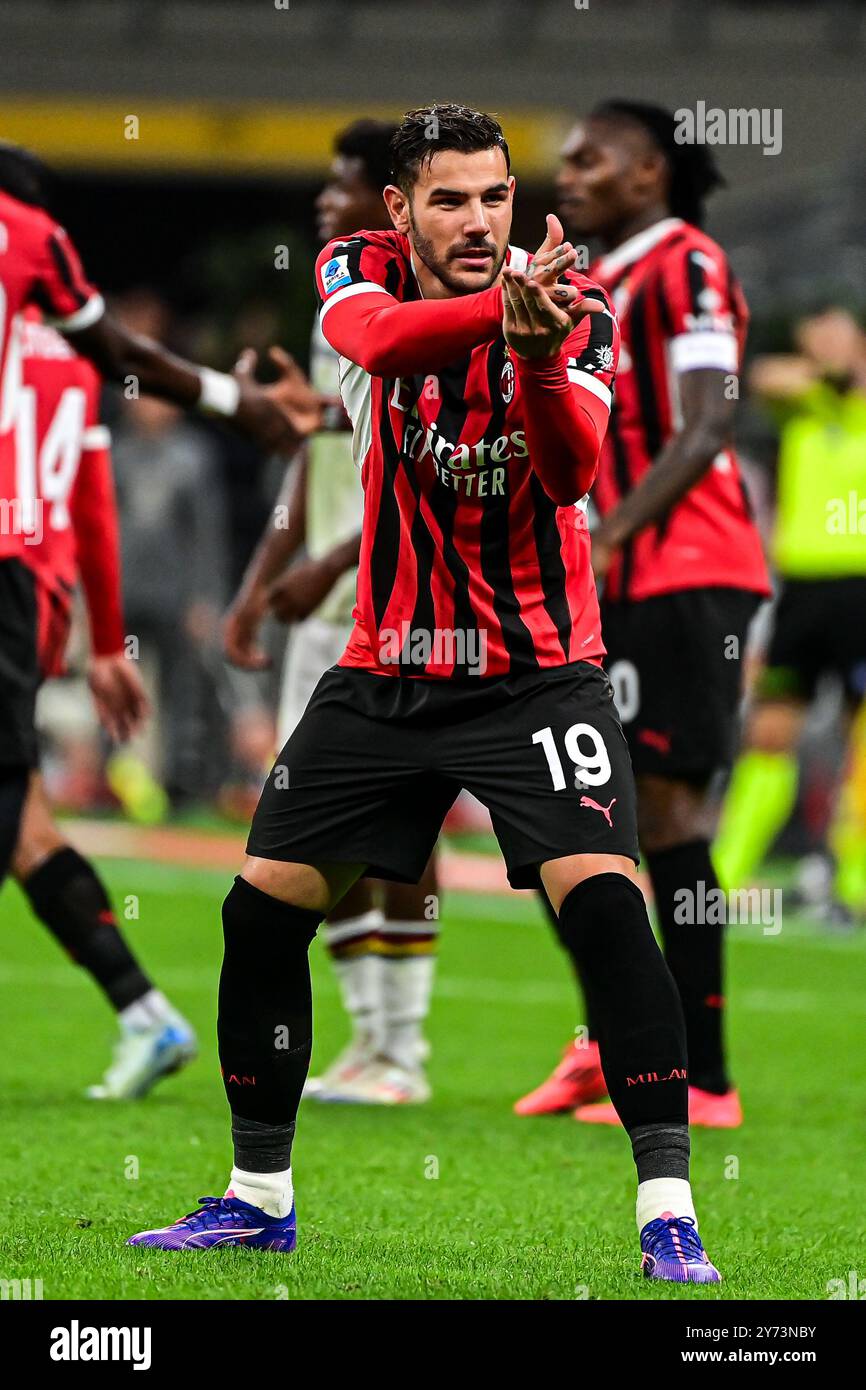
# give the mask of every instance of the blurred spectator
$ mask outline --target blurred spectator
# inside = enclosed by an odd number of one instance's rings
[[[128,632],[139,640],[142,661],[156,664],[158,739],[160,747],[158,775],[174,805],[214,794],[226,762],[218,693],[222,665],[215,659],[218,621],[226,595],[226,511],[221,472],[212,439],[174,407],[150,397],[124,400],[114,434],[114,461],[120,510],[124,596]],[[159,300],[140,294],[123,304],[124,318],[138,331],[161,336],[166,310]]]

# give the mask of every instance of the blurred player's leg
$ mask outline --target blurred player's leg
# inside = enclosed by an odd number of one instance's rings
[[[841,793],[839,807],[830,832],[829,841],[837,866],[833,888],[837,899],[853,914],[861,918],[866,910],[866,706],[862,706],[852,724],[848,773]]]
[[[343,1005],[352,1022],[352,1038],[320,1076],[308,1078],[304,1093],[326,1103],[346,1102],[387,1105],[427,1100],[429,1089],[423,1069],[421,1030],[429,1008],[438,926],[427,918],[428,899],[436,893],[435,871],[431,863],[419,885],[388,885],[385,914],[376,904],[376,888],[369,880],[355,884],[328,917],[321,933],[338,979]],[[286,742],[298,724],[323,672],[338,661],[349,640],[352,625],[313,617],[294,626],[287,647],[278,723],[281,740]]]
[[[195,1032],[144,973],[119,930],[105,887],[91,864],[66,841],[56,825],[39,774],[33,772],[11,868],[36,915],[73,960],[90,974],[117,1013],[120,1033],[113,1061],[100,1084],[88,1089],[93,1099],[131,1099],[143,1097],[161,1077],[177,1071],[196,1056]]]
[[[20,821],[26,799],[29,776],[28,768],[0,768],[0,886],[8,871],[18,837]]]
[[[382,970],[379,949],[380,933],[384,920],[381,910],[374,906],[371,886],[366,880],[353,886],[329,916],[322,930],[322,938],[327,948],[339,985],[343,1006],[352,1023],[352,1034],[347,1044],[319,1077],[309,1077],[304,1093],[326,1102],[344,1100],[344,1089],[354,1081],[381,1048],[383,1040]]]
[[[438,935],[438,888],[434,856],[417,885],[383,884],[385,905],[376,950],[381,1008],[381,1029],[377,1050],[362,1069],[322,1098],[368,1104],[388,1105],[425,1102],[431,1094],[424,1067],[430,1053],[423,1029],[429,1010],[433,986]]]
[[[319,1076],[309,1078],[304,1092],[326,1102],[348,1099],[344,1092],[381,1048],[383,1033],[382,973],[379,949],[383,914],[374,902],[373,891],[368,881],[355,883],[329,916],[321,934],[338,980],[342,1002],[353,1026],[350,1040]],[[299,723],[322,674],[339,660],[350,637],[351,622],[327,621],[314,616],[292,626],[286,649],[278,717],[278,734],[281,744],[286,743]]]
[[[638,778],[640,837],[651,882],[665,956],[682,1002],[688,1041],[689,1073],[689,1119],[692,1124],[720,1128],[737,1127],[743,1121],[739,1097],[728,1078],[724,1042],[724,947],[726,923],[708,912],[701,921],[691,915],[683,922],[682,902],[714,901],[718,883],[710,856],[711,810],[704,789],[671,779],[645,776]],[[574,1116],[582,1122],[616,1124],[615,1107],[581,1104]]]
[[[383,931],[383,963],[384,1041],[382,1050],[386,1058],[408,1073],[417,1072],[423,1080],[423,1065],[429,1054],[429,1045],[424,1036],[424,1025],[429,1011],[434,979],[439,932],[439,895],[435,853],[417,885],[387,884],[385,892],[385,925]]]
[[[598,1028],[595,1011],[587,993],[586,982],[581,980],[574,960],[560,931],[559,920],[543,888],[537,897],[573,968],[579,996],[583,998],[584,1023],[575,1030],[575,1037],[565,1045],[561,1059],[549,1077],[539,1086],[515,1102],[514,1113],[524,1116],[546,1115],[568,1112],[598,1100],[608,1093],[602,1070],[598,1044]]]
[[[687,1032],[689,1060],[689,1113],[691,1123],[733,1128],[742,1121],[739,1099],[727,1076],[724,1037],[724,952],[726,921],[706,912],[701,918],[681,912],[682,902],[715,901],[718,883],[710,856],[710,839],[713,817],[705,787],[657,777],[639,777],[639,822],[665,956],[682,1000]]]
[[[0,886],[7,874],[18,837],[20,822],[26,800],[30,769],[36,764],[37,752],[34,720],[36,695],[40,680],[36,637],[37,617],[35,583],[29,570],[16,558],[0,558]]]
[[[741,1123],[740,1101],[728,1080],[724,1052],[722,980],[725,920],[716,922],[710,912],[681,921],[683,900],[696,905],[709,901],[718,884],[710,854],[715,812],[708,791],[712,769],[725,764],[733,750],[740,694],[739,664],[724,658],[726,634],[736,634],[741,651],[757,600],[738,591],[693,591],[633,604],[607,604],[604,625],[612,676],[627,665],[640,698],[632,698],[624,726],[637,776],[639,839],[652,886],[665,955],[683,1001],[688,1038],[691,1122],[727,1128]],[[514,1107],[519,1114],[545,1114],[564,1109],[570,1096],[591,1089],[576,1102],[576,1118],[589,1123],[617,1124],[615,1108],[590,1104],[601,1092],[592,1049],[582,1053],[572,1044],[551,1077]],[[684,665],[681,647],[686,632],[689,660]]]
[[[774,701],[757,705],[751,716],[745,739],[746,746],[735,764],[723,808],[719,829],[713,846],[713,857],[720,880],[726,891],[748,886],[793,810],[797,794],[798,772],[796,749],[805,718],[803,702]]]

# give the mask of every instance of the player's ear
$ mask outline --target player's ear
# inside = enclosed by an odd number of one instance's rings
[[[410,224],[408,199],[402,190],[394,185],[387,185],[383,192],[384,200],[395,229],[404,234],[408,234]]]
[[[635,164],[635,180],[636,186],[644,195],[653,196],[659,189],[665,196],[669,190],[670,180],[670,172],[666,158],[661,152],[653,150],[645,153]]]

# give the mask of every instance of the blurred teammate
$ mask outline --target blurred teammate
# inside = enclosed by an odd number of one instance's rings
[[[225,622],[225,654],[237,665],[254,669],[269,660],[255,645],[262,618],[269,611],[293,626],[286,653],[278,723],[279,747],[291,737],[323,673],[340,661],[351,636],[363,512],[363,490],[352,452],[351,422],[340,407],[331,430],[319,433],[306,444],[303,457],[290,464],[278,505],[287,511],[286,525],[269,521]],[[321,1100],[389,1104],[425,1101],[430,1095],[423,1064],[427,1045],[422,1033],[432,990],[438,922],[429,915],[438,888],[432,859],[419,884],[381,884],[384,913],[369,879],[357,882],[328,916],[323,934],[353,1026],[353,1037],[320,1078],[311,1078],[306,1090]],[[338,135],[329,179],[317,200],[318,230],[323,244],[358,227],[381,231],[391,226],[382,194],[389,177],[392,124],[360,119]],[[316,321],[311,344],[311,384],[331,401],[339,400],[339,360]]]
[[[820,676],[832,673],[842,682],[849,720],[853,720],[866,694],[866,467],[866,336],[849,311],[832,307],[801,322],[797,330],[798,355],[758,358],[753,365],[750,386],[771,408],[780,425],[773,555],[781,581],[766,664],[756,684],[742,752],[733,774],[714,851],[719,876],[727,888],[747,886],[794,807],[798,781],[797,746]],[[830,914],[842,917],[852,908],[861,907],[866,851],[862,837],[846,835],[839,837],[834,903],[827,904]]]
[[[129,332],[107,311],[101,295],[86,279],[77,254],[65,232],[45,211],[44,168],[31,154],[16,147],[0,143],[0,884],[8,868],[33,765],[33,728],[35,693],[34,579],[21,558],[27,531],[26,500],[16,493],[14,429],[20,386],[20,350],[15,331],[18,314],[33,304],[110,380],[136,382],[140,390],[223,415],[264,448],[293,446],[319,421],[320,403],[293,362],[284,354],[275,355],[281,377],[273,386],[261,387],[252,380],[250,360],[232,376],[187,363],[150,340]]]
[[[124,740],[141,724],[148,704],[136,665],[125,656],[121,600],[118,531],[108,433],[99,416],[99,376],[57,332],[40,322],[38,311],[29,310],[17,329],[22,375],[16,418],[16,494],[26,512],[27,534],[21,558],[34,577],[37,680],[62,673],[75,585],[80,575],[86,597],[91,637],[89,681],[100,719],[113,739]],[[38,770],[34,745],[28,793],[11,869],[36,914],[74,961],[88,971],[117,1012],[120,1032],[114,1060],[102,1083],[89,1089],[93,1099],[128,1099],[142,1097],[160,1077],[177,1070],[196,1055],[195,1034],[141,968],[119,930],[106,890],[93,865],[72,847],[56,825]]]
[[[765,561],[732,446],[737,380],[747,327],[747,307],[722,249],[701,230],[704,197],[721,180],[707,147],[676,143],[674,118],[660,107],[609,101],[573,129],[565,143],[559,185],[562,215],[577,235],[599,237],[605,249],[591,273],[611,293],[622,327],[622,348],[611,420],[593,499],[603,517],[591,543],[593,570],[605,583],[602,619],[610,675],[637,779],[639,840],[651,881],[666,957],[683,1002],[688,1039],[691,1122],[726,1127],[741,1123],[740,1101],[729,1080],[723,1041],[723,924],[697,920],[695,910],[718,886],[710,855],[714,806],[708,792],[712,775],[733,758],[747,628],[762,596],[769,592]],[[569,1045],[551,1078],[515,1106],[522,1115],[574,1109],[582,1121],[618,1123],[614,1106],[585,1104],[606,1094],[592,988],[585,991],[589,1040]]]
[[[355,629],[340,664],[326,673],[268,780],[253,820],[245,865],[226,899],[218,1032],[224,1083],[232,1115],[235,1160],[228,1191],[171,1226],[138,1234],[131,1243],[178,1249],[247,1245],[289,1251],[296,1239],[290,1158],[297,1110],[309,1064],[312,1022],[308,948],[320,921],[364,873],[411,882],[420,878],[452,800],[464,786],[488,806],[513,886],[544,886],[559,916],[561,933],[589,982],[599,1015],[602,1056],[610,1090],[632,1142],[638,1177],[637,1218],[646,1277],[717,1283],[697,1232],[690,1188],[684,1024],[676,988],[654,939],[635,873],[637,843],[632,773],[607,679],[585,511],[607,422],[619,334],[604,291],[571,269],[576,257],[555,217],[534,260],[509,243],[514,187],[504,135],[494,119],[463,107],[439,106],[408,113],[392,143],[392,178],[384,194],[395,231],[358,233],[329,242],[316,262],[322,331],[341,357],[341,393],[353,422],[365,498]]]

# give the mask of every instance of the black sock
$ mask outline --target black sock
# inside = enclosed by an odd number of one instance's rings
[[[560,945],[566,954],[573,971],[579,996],[578,1013],[582,1012],[584,1024],[587,1029],[588,1041],[597,1042],[598,1032],[595,1009],[585,982],[567,942],[563,939],[559,919],[543,887],[538,890],[538,896],[542,907],[556,935]]]
[[[0,767],[0,885],[6,876],[18,839],[21,817],[27,795],[30,774],[28,768]]]
[[[279,1171],[289,1166],[297,1111],[309,1066],[312,1043],[312,1005],[308,950],[324,914],[286,904],[237,877],[223,905],[224,955],[219,988],[218,1037],[221,1070],[232,1117],[236,1167],[258,1172]]]
[[[643,897],[637,886],[619,873],[604,873],[584,880],[567,895],[560,908],[560,930],[583,979],[589,983],[598,1016],[600,1058],[608,1090],[625,1129],[631,1134],[639,1125],[687,1125],[687,1066],[685,1032],[682,1009],[674,981],[652,933]]]
[[[725,1062],[723,1032],[723,980],[724,922],[677,922],[677,915],[682,916],[682,897],[678,903],[675,895],[687,889],[692,903],[717,902],[717,897],[708,897],[719,886],[711,860],[708,841],[696,840],[663,852],[647,855],[647,865],[653,888],[666,959],[676,982],[683,1005],[686,1023],[691,1085],[721,1095],[730,1088]]]
[[[68,845],[58,850],[32,873],[22,885],[35,913],[77,964],[87,970],[104,991],[116,1010],[120,1011],[147,993],[153,986],[138,964],[116,925],[112,908],[104,887],[91,864]]]

